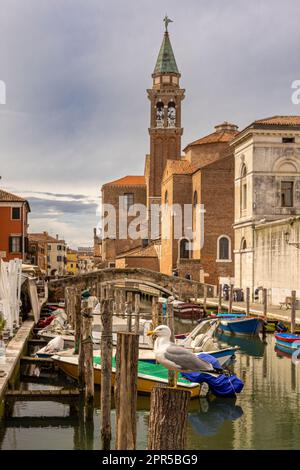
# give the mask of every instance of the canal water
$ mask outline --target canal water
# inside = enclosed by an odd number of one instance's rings
[[[240,346],[233,368],[236,373],[245,383],[244,389],[237,399],[198,399],[191,401],[188,420],[187,450],[222,449],[300,449],[300,365],[294,365],[289,357],[283,353],[275,351],[274,336],[268,334],[265,340],[222,337],[222,341]],[[76,417],[69,415],[69,405],[47,402],[15,402],[11,418],[0,424],[0,449],[100,449],[100,430],[99,389],[95,397],[94,420],[86,426],[79,425]],[[149,412],[149,397],[139,397],[137,416],[137,448],[146,449]],[[65,387],[73,386],[71,381],[59,376],[58,382],[52,381],[51,388],[61,387],[62,382]],[[27,382],[21,384],[25,388],[41,388],[40,384]],[[114,432],[115,411],[112,412],[113,436]],[[189,329],[185,325],[184,330]]]

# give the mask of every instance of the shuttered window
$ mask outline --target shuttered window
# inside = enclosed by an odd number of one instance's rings
[[[22,237],[20,236],[10,236],[9,239],[9,252],[12,253],[18,253],[22,252]]]

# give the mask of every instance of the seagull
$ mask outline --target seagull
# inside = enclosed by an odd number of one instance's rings
[[[176,372],[175,388],[177,387],[177,382],[178,372],[187,372],[196,371],[216,373],[213,365],[199,358],[194,354],[182,346],[176,345],[170,341],[171,335],[171,331],[169,327],[165,325],[159,325],[154,330],[147,333],[148,336],[155,336],[154,351],[156,361],[161,364],[169,370],[172,370]]]

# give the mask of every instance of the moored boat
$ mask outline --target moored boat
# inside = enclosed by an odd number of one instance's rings
[[[276,345],[276,347],[278,347],[281,349],[288,350],[291,352],[300,349],[300,335],[289,333],[275,333]]]
[[[168,382],[168,370],[161,365],[139,360],[138,363],[138,368],[137,391],[142,394],[150,394],[155,386],[160,383],[167,384]],[[78,379],[78,356],[63,357],[63,356],[56,355],[51,357],[56,365],[69,376],[75,379]],[[192,382],[180,376],[177,383],[180,390],[188,390],[191,394],[191,398],[195,398],[200,396],[201,386],[197,383]],[[93,359],[94,363],[94,383],[97,385],[101,385],[101,358],[95,355]],[[112,387],[114,387],[116,371],[116,367],[115,358],[113,358],[112,367]]]
[[[204,311],[202,307],[201,307],[197,304],[183,302],[175,301],[177,302],[173,302],[173,304],[174,316],[182,320],[197,320],[202,319],[204,315]]]
[[[241,336],[255,336],[259,334],[262,330],[264,322],[261,318],[248,317],[246,316],[245,318],[241,317],[242,318],[232,318],[220,319],[218,327],[219,331],[221,331],[225,334]]]

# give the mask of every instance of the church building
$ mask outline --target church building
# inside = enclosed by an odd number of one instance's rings
[[[150,153],[145,157],[144,175],[128,175],[102,185],[102,202],[104,219],[107,214],[105,209],[107,205],[113,206],[115,213],[115,231],[113,235],[108,234],[106,220],[103,227],[102,258],[107,267],[143,267],[171,274],[175,272],[180,276],[189,276],[193,279],[211,284],[216,284],[233,276],[233,231],[234,207],[234,155],[230,143],[238,133],[236,125],[226,122],[216,126],[214,132],[198,139],[186,146],[182,156],[181,139],[183,132],[181,117],[181,108],[186,92],[180,85],[181,75],[178,69],[169,36],[168,27],[170,20],[165,17],[165,31],[152,77],[152,87],[146,91],[150,104]],[[124,227],[121,227],[120,216],[124,211],[127,215],[127,229],[134,218],[129,209],[136,204],[143,204],[148,209],[140,225],[145,229],[138,238],[124,237]],[[177,217],[174,206],[184,214],[185,209],[190,211],[190,222],[178,236]],[[154,215],[160,213],[158,224]],[[201,241],[198,236],[198,232],[202,232]],[[184,216],[179,224],[184,225]],[[200,211],[203,216],[199,218]]]

